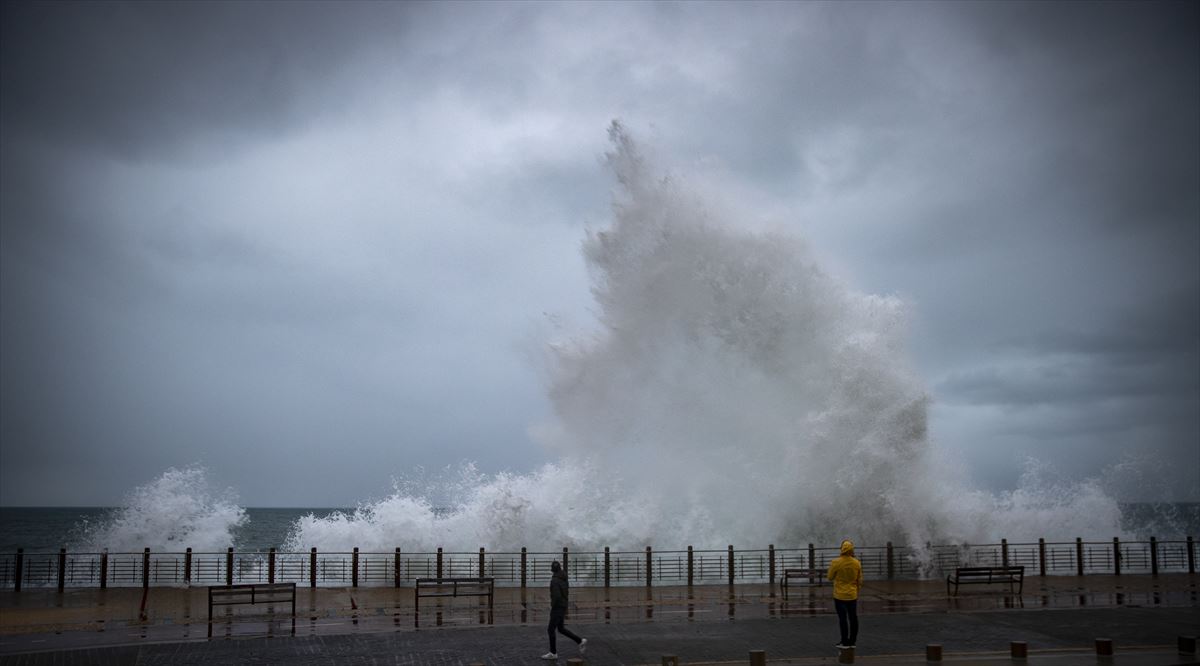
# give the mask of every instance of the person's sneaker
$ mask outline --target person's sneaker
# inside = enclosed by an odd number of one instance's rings
[[[583,638],[579,645],[579,651],[582,655],[586,650],[587,642],[588,642],[586,638]]]
[[[546,660],[557,660],[557,654],[552,652],[548,652],[541,657],[541,659]]]
[[[852,646],[844,644],[840,642],[836,644],[835,643],[835,647],[839,649],[844,649],[852,647]]]

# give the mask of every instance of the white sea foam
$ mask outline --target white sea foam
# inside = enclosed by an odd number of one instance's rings
[[[801,240],[782,234],[748,232],[733,225],[677,180],[657,174],[622,128],[614,122],[608,159],[617,181],[611,225],[588,233],[582,250],[592,275],[599,329],[553,346],[549,392],[556,418],[532,430],[560,459],[529,474],[480,475],[469,465],[460,472],[448,511],[437,511],[421,490],[400,482],[389,497],[328,518],[307,517],[296,522],[288,549],[431,550],[439,546],[452,550],[581,547],[758,547],[856,539],[864,543],[953,543],[1120,534],[1120,509],[1095,481],[1047,481],[1033,462],[1017,490],[997,495],[971,489],[952,451],[934,454],[926,429],[928,394],[905,360],[905,305],[895,297],[860,294],[825,272]]]
[[[218,492],[210,486],[205,471],[197,466],[182,469],[170,468],[155,480],[132,491],[122,506],[100,521],[79,526],[80,536],[74,549],[96,551],[107,548],[111,552],[137,552],[147,547],[154,551],[180,552],[189,547],[198,552],[217,552],[234,545],[234,531],[247,520],[245,510],[239,507],[232,491]]]

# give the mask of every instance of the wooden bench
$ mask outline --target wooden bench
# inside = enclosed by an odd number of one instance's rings
[[[822,585],[825,579],[826,572],[815,568],[785,568],[780,578],[781,589],[786,597],[790,580],[794,579],[807,581],[809,585],[815,584],[819,586]]]
[[[1016,591],[1019,595],[1023,587],[1024,566],[991,566],[989,567],[960,567],[955,569],[955,573],[947,576],[947,594],[950,595],[950,585],[954,584],[954,595],[956,595],[959,584],[1008,584],[1010,593],[1013,591],[1013,585],[1018,586]]]
[[[208,588],[208,637],[212,638],[213,612],[214,606],[248,605],[290,603],[292,624],[290,633],[295,634],[296,601],[296,586],[294,582],[288,583],[258,584],[245,584],[221,586],[212,586]]]
[[[457,578],[418,578],[415,582],[415,606],[414,610],[419,612],[420,598],[427,597],[486,596],[488,601],[488,610],[492,612],[494,605],[494,578]]]

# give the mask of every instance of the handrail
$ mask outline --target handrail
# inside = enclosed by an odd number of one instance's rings
[[[173,586],[289,582],[318,586],[373,585],[411,586],[417,578],[491,576],[499,585],[544,585],[550,578],[550,561],[564,562],[572,581],[579,586],[712,584],[717,583],[774,584],[786,568],[826,568],[838,554],[838,547],[808,544],[790,548],[749,548],[653,550],[545,550],[450,552],[406,552],[402,547],[390,552],[333,551],[285,552],[274,551],[174,552],[73,552],[69,551],[0,553],[0,588],[19,590],[23,587],[94,587]],[[960,566],[1025,566],[1030,575],[1136,575],[1175,572],[1195,573],[1196,550],[1193,537],[1172,540],[1094,541],[1075,540],[1001,543],[856,546],[866,578],[931,578]]]

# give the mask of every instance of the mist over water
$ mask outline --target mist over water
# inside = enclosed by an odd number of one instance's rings
[[[747,231],[679,179],[657,172],[620,125],[613,123],[607,163],[616,178],[611,222],[587,234],[582,249],[592,280],[598,327],[551,346],[548,390],[555,418],[531,429],[558,461],[527,473],[480,474],[471,464],[435,479],[400,478],[389,496],[349,511],[297,519],[283,549],[385,552],[399,546],[407,551],[589,548],[720,548],[834,544],[847,537],[864,544],[967,543],[1124,535],[1121,509],[1099,480],[1060,480],[1031,460],[1017,490],[996,494],[972,489],[957,452],[932,443],[927,428],[928,393],[907,362],[905,304],[895,297],[859,293],[825,271],[802,240],[785,234]],[[172,472],[138,492],[114,522],[88,534],[95,544],[109,539],[142,545],[225,547],[245,512],[205,490],[190,470]],[[181,501],[190,492],[199,493],[199,502]]]

